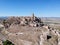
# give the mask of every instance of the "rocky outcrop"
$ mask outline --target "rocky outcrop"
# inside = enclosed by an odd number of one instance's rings
[[[12,23],[13,24],[17,24],[23,26],[27,26],[25,25],[32,26],[33,24],[34,27],[43,26],[44,25],[40,18],[34,16],[34,15],[33,13],[32,17],[9,17],[8,19],[4,20],[3,19],[3,24],[5,27],[6,28],[10,27]]]
[[[20,28],[20,31],[14,33],[9,31],[8,29],[7,32],[5,32],[8,38],[8,40],[9,40],[15,44],[16,45],[60,45],[60,36],[59,31],[55,30],[56,29],[52,30],[47,27],[49,26],[43,27],[30,27],[24,26]],[[10,29],[11,31],[11,26]],[[19,26],[18,25],[18,27],[19,27]],[[12,28],[13,28],[13,27],[12,26]],[[16,27],[15,26],[15,28],[16,28]],[[8,32],[10,33],[7,33]]]
[[[30,17],[28,16],[28,17],[10,17],[7,19],[6,20],[3,20],[3,23],[2,23],[3,25],[0,25],[1,28],[5,28],[1,30],[0,28],[1,32],[0,33],[3,34],[3,36],[0,35],[1,36],[0,39],[5,39],[5,38],[3,38],[4,35],[9,41],[13,42],[13,44],[15,44],[15,45],[60,45],[60,31],[47,25],[44,25],[44,23],[42,21],[41,18],[38,18],[38,17],[34,16],[34,14],[32,15],[32,17]],[[1,38],[2,37],[2,38]]]

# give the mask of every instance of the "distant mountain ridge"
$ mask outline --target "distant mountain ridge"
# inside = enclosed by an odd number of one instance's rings
[[[7,17],[0,17],[1,18],[6,19],[4,18],[9,18]]]

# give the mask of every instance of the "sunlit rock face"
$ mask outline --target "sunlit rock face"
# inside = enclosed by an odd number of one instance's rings
[[[17,28],[18,27],[18,29],[19,31],[17,31],[17,29],[14,29],[13,31],[11,31],[11,28],[13,29],[13,27],[10,27],[10,29],[6,31],[10,32],[8,35],[8,36],[7,36],[9,40],[15,44],[15,45],[59,45],[60,44],[60,41],[59,40],[60,40],[60,37],[59,37],[60,34],[56,30],[53,30],[53,31],[49,29],[43,27],[28,27],[28,26],[23,26],[22,27],[19,25],[14,28]],[[16,30],[16,32],[12,32]],[[19,27],[20,27],[20,28]],[[53,32],[54,31],[54,32]]]
[[[0,32],[5,29],[4,25],[0,24]]]
[[[0,34],[0,39],[5,39],[6,38],[8,40],[11,41],[13,44],[15,44],[15,45],[60,45],[60,31],[58,31],[58,30],[47,25],[44,24],[44,22],[42,22],[41,18],[38,18],[38,17],[34,16],[34,14],[32,16],[26,16],[26,17],[9,17],[8,19],[5,20],[3,20],[3,23],[2,24],[0,24],[0,28],[2,28],[2,31],[0,32],[1,34]],[[1,36],[1,34],[2,34],[3,36]],[[1,37],[3,37],[1,38]],[[4,28],[4,29],[3,29]],[[1,30],[1,29],[0,30]],[[4,38],[3,38],[4,37]]]

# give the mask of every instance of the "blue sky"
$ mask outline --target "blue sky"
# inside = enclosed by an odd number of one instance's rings
[[[28,16],[32,15],[33,12],[35,15],[35,16],[42,17],[60,17],[60,0],[0,0],[0,16]]]

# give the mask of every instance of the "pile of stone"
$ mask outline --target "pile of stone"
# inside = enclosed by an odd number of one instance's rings
[[[44,25],[42,21],[41,22],[41,18],[35,17],[34,14],[30,17],[29,16],[27,17],[9,17],[8,19],[4,20],[3,21],[3,25],[7,28],[12,24],[17,24],[23,26],[28,26],[26,25],[34,27],[39,27]]]

